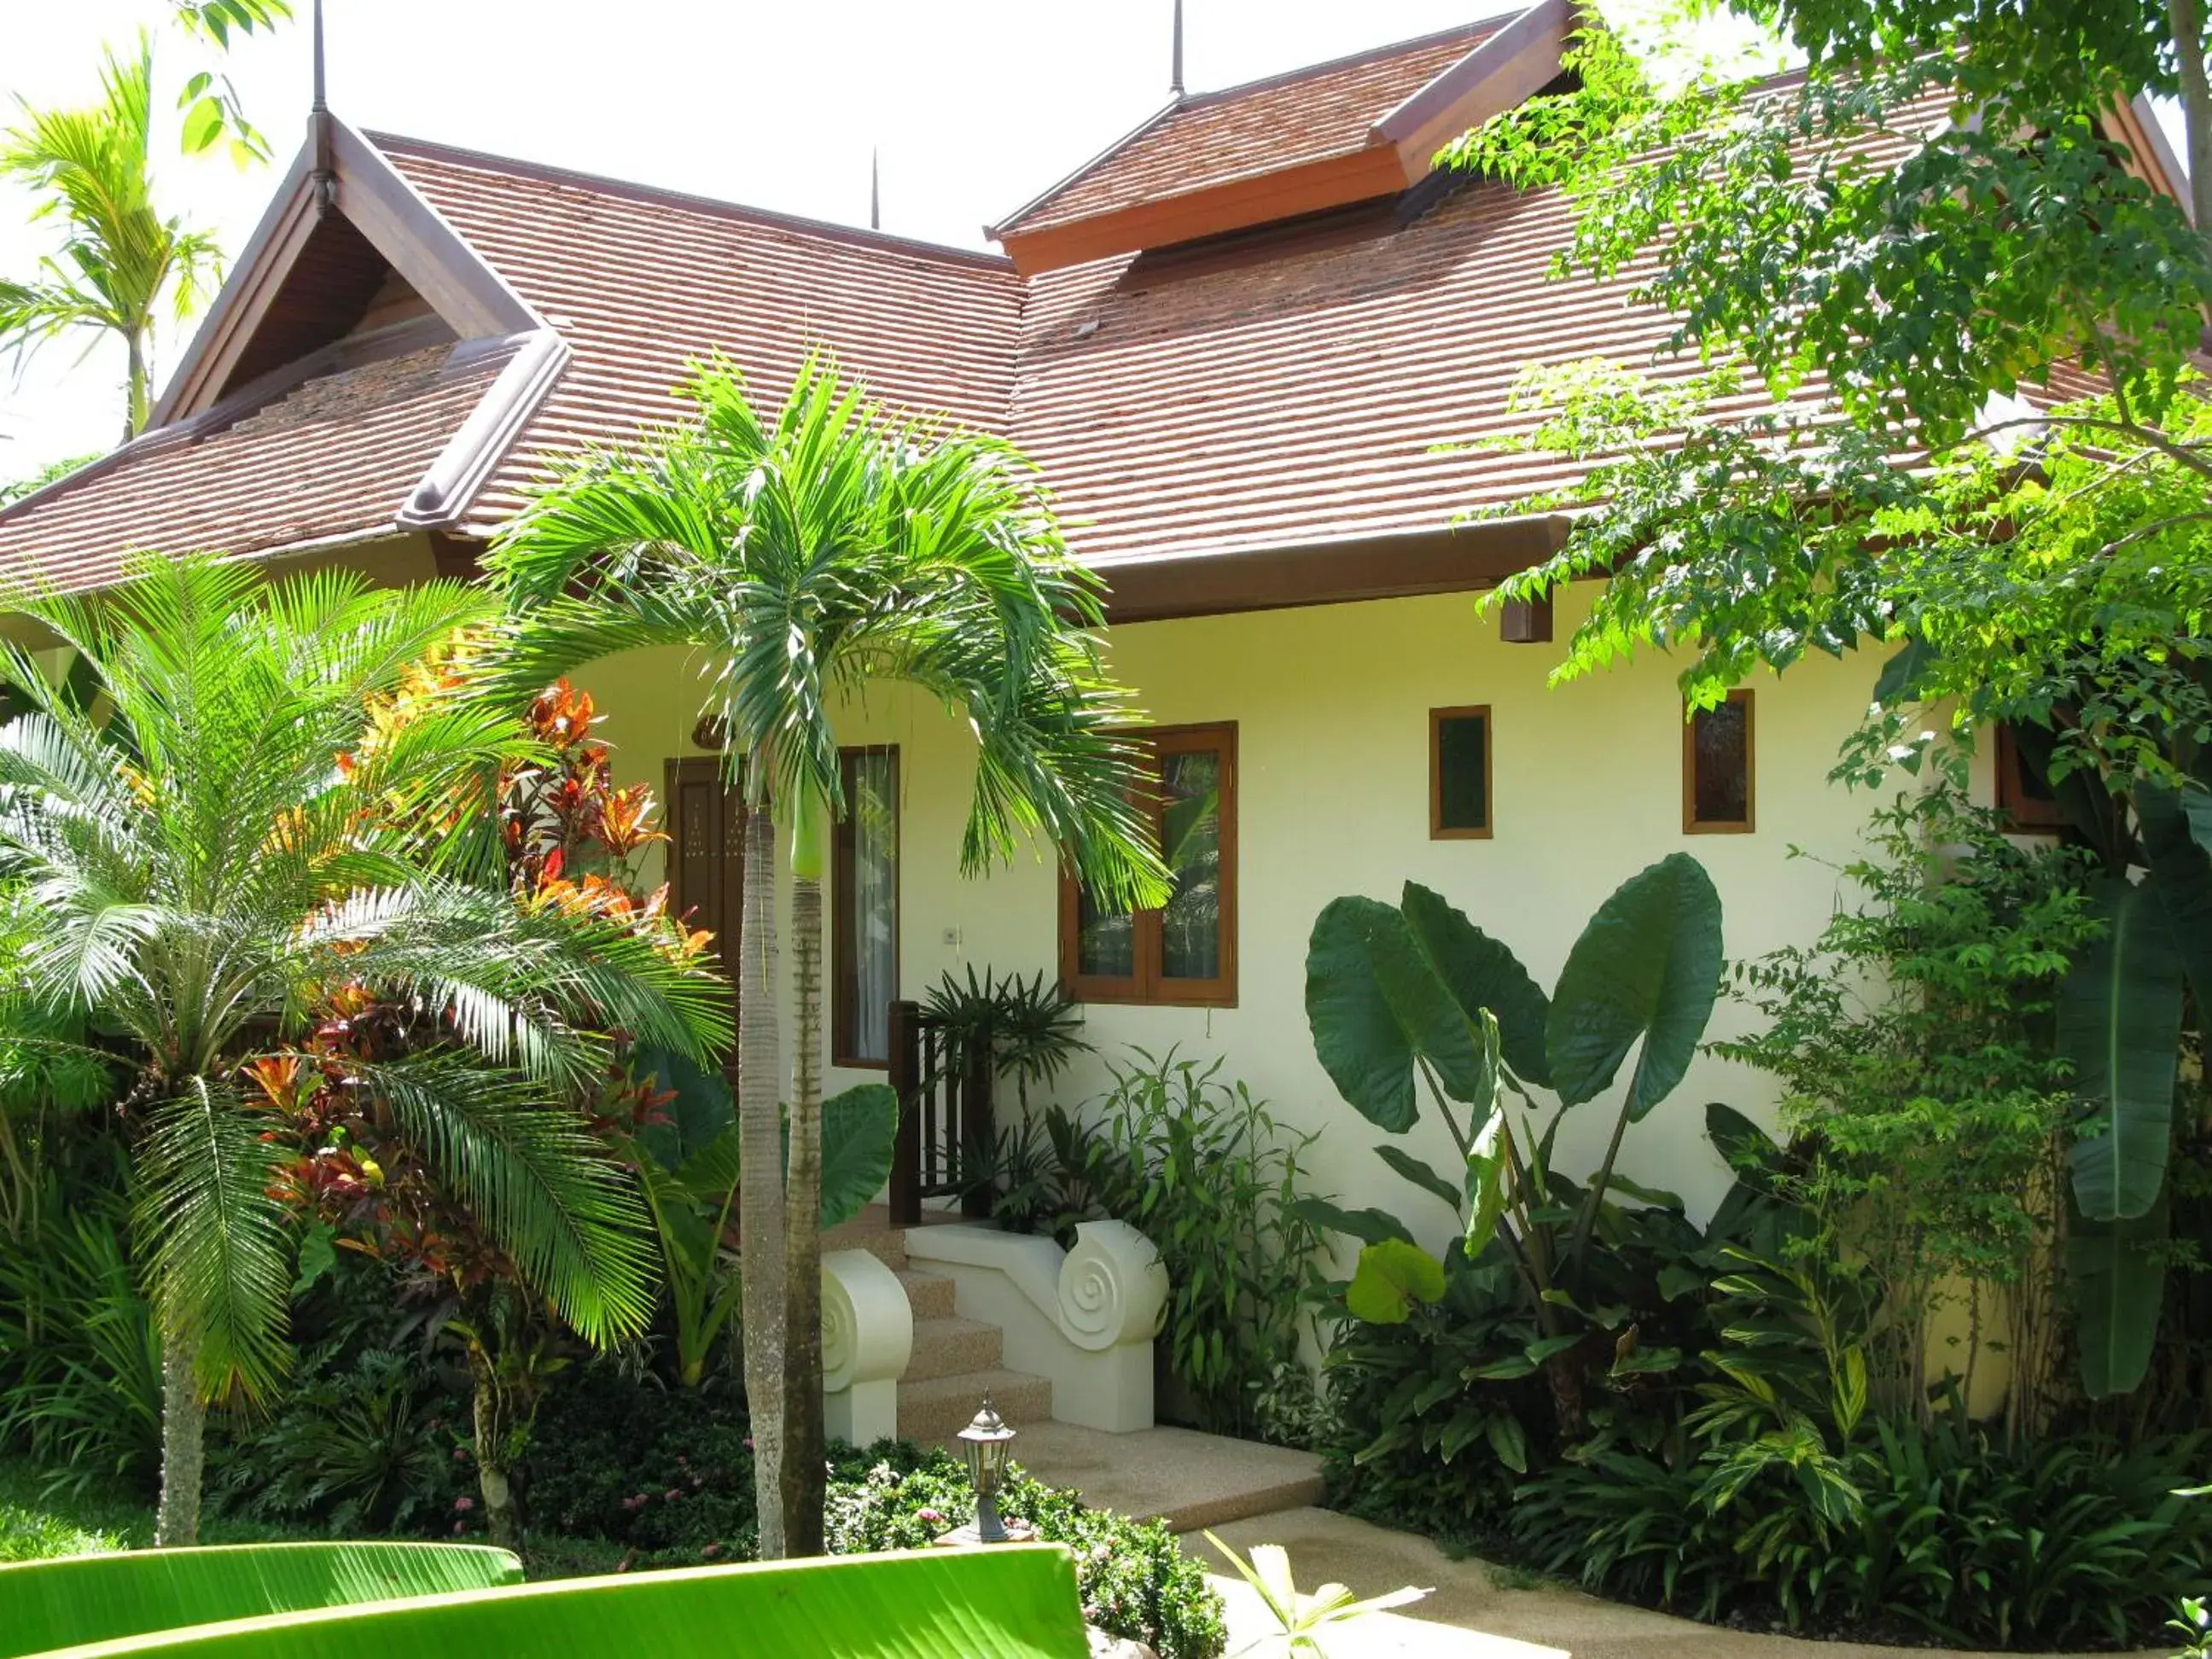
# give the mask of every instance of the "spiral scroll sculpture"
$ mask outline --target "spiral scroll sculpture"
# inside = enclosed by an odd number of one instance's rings
[[[1059,1322],[1068,1339],[1086,1350],[1099,1351],[1156,1336],[1164,1318],[1168,1285],[1166,1273],[1155,1246],[1133,1227],[1116,1220],[1079,1224],[1076,1242],[1061,1265],[1058,1283]]]

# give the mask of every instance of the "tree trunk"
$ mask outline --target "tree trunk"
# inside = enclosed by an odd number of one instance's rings
[[[157,1547],[188,1547],[197,1543],[203,1479],[205,1413],[196,1376],[198,1339],[164,1334],[162,1346],[162,1468],[155,1541]]]
[[[2199,235],[2212,240],[2212,80],[2209,80],[2204,50],[2203,0],[2168,0],[2169,25],[2177,55],[2178,80],[2184,117],[2185,149],[2192,214]]]
[[[781,1559],[787,1552],[781,1485],[787,1322],[779,1030],[776,1012],[776,840],[772,812],[757,790],[745,826],[744,887],[739,942],[738,1103],[740,1146],[741,1313],[748,1409],[753,1442],[760,1559]]]
[[[479,1342],[472,1342],[468,1352],[472,1381],[472,1409],[474,1449],[478,1481],[490,1542],[513,1551],[520,1547],[520,1530],[506,1458],[510,1427],[507,1401],[493,1359]]]
[[[126,334],[127,359],[126,380],[127,410],[124,440],[126,443],[143,430],[150,416],[150,372],[146,357],[144,332],[141,331]]]
[[[793,1557],[823,1553],[826,1442],[823,1413],[821,1330],[821,1094],[823,892],[818,873],[795,876],[793,892],[795,1052],[787,1190],[785,1265],[789,1319],[786,1361],[783,1486],[787,1548]]]

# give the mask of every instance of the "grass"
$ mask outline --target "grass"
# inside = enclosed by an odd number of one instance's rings
[[[0,1456],[0,1564],[151,1547],[155,1517],[152,1505],[134,1492],[71,1474],[58,1477],[27,1462]],[[527,1577],[533,1580],[602,1576],[623,1570],[629,1548],[606,1540],[544,1535],[533,1539],[521,1550]],[[208,1545],[321,1539],[322,1533],[208,1516],[202,1524],[201,1541]]]
[[[0,1563],[48,1559],[61,1556],[149,1547],[153,1539],[155,1516],[151,1504],[132,1490],[72,1474],[56,1474],[22,1460],[0,1457]],[[319,1538],[319,1534],[210,1516],[202,1526],[201,1542],[210,1544],[250,1543]]]
[[[21,1462],[0,1461],[0,1562],[13,1562],[143,1547],[152,1541],[153,1512],[125,1497],[89,1490],[49,1492],[52,1482],[45,1473]]]

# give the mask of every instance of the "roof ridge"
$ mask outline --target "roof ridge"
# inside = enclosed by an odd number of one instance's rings
[[[629,179],[382,131],[368,130],[362,135],[379,149],[392,154],[446,161],[556,185],[565,185],[635,200],[659,203],[712,215],[795,230],[858,245],[941,258],[1012,273],[1012,262],[1003,254],[858,227]]]
[[[1449,27],[1364,49],[1244,82],[1185,96],[1175,107],[1183,109],[1202,107],[1216,101],[1283,85],[1312,76],[1354,66],[1421,47],[1440,44],[1515,19],[1531,8],[1527,4],[1516,4],[1507,9]]]

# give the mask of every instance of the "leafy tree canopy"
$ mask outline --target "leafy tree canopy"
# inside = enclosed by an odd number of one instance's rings
[[[2163,14],[2135,3],[1866,3],[1864,0],[1740,0],[1739,13],[1786,32],[1812,60],[1804,74],[1759,82],[1706,77],[1662,94],[1617,36],[1592,28],[1577,44],[1577,88],[1533,100],[1463,138],[1452,159],[1522,185],[1563,188],[1580,210],[1559,269],[1604,279],[1676,319],[1666,355],[1650,368],[1594,361],[1532,369],[1515,393],[1532,427],[1510,444],[1575,455],[1588,469],[1576,490],[1515,507],[1589,507],[1559,555],[1507,584],[1492,600],[1534,596],[1576,576],[1610,573],[1559,673],[1569,678],[1650,645],[1684,653],[1684,690],[1704,706],[1752,671],[1882,641],[1914,647],[1887,678],[1844,771],[1861,779],[1922,752],[1917,703],[1950,698],[1959,732],[1987,718],[2025,719],[2053,730],[2052,771],[2172,783],[2212,730],[2203,657],[2212,566],[2197,550],[2212,504],[2212,435],[2192,365],[2212,289],[2212,257],[2182,205],[2150,186],[2112,116],[2137,88],[2181,91],[2204,54],[2192,28],[2179,46]]]

